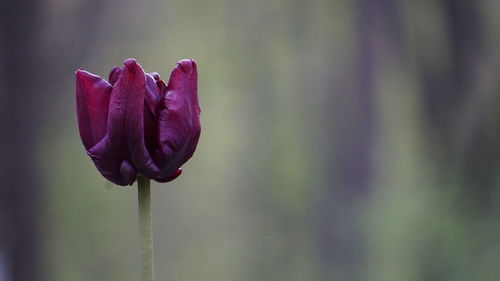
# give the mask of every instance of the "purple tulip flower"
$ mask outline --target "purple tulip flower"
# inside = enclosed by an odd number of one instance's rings
[[[76,70],[76,91],[78,124],[81,138],[85,148],[101,174],[110,181],[119,185],[131,185],[139,174],[159,182],[168,182],[179,176],[182,172],[180,168],[193,154],[196,148],[201,130],[199,115],[200,111],[197,93],[197,67],[194,60],[181,60],[173,70],[167,85],[162,81],[157,73],[146,74],[141,66],[133,59],[126,59],[124,68],[114,67],[109,74],[109,81],[83,70]]]

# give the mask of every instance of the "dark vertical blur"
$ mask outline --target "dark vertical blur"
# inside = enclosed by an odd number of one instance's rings
[[[434,67],[434,64],[421,59],[420,74],[424,88],[423,99],[425,108],[427,125],[434,138],[432,143],[439,146],[438,160],[442,165],[442,169],[450,171],[460,177],[463,184],[457,208],[466,201],[474,206],[473,211],[479,211],[478,215],[485,211],[490,213],[496,202],[491,201],[497,182],[496,173],[500,167],[500,144],[498,140],[500,136],[496,128],[500,125],[500,119],[493,117],[489,117],[483,112],[477,112],[472,120],[465,124],[468,134],[457,135],[464,124],[460,121],[469,114],[470,106],[485,95],[493,95],[490,105],[491,110],[500,110],[500,99],[497,94],[500,83],[496,83],[496,88],[482,88],[482,76],[497,75],[500,65],[498,51],[487,45],[496,31],[486,29],[485,17],[481,13],[481,2],[444,0],[440,1],[443,11],[444,26],[449,38],[449,47],[446,51],[450,55],[443,67]],[[498,117],[498,113],[492,112],[494,116]],[[477,187],[472,190],[471,186]],[[425,53],[419,56],[424,57]]]
[[[40,251],[41,247],[40,228],[40,207],[43,196],[37,152],[40,115],[43,111],[38,100],[48,97],[39,89],[43,79],[42,60],[39,46],[41,6],[38,0],[26,1],[1,1],[1,64],[1,88],[2,96],[0,104],[0,119],[1,151],[0,173],[1,183],[0,208],[1,212],[0,229],[1,240],[0,249],[4,264],[0,265],[4,274],[8,276],[6,280],[24,281],[33,280],[44,280],[40,273]]]
[[[2,1],[0,12],[1,44],[0,83],[0,134],[1,138],[0,161],[1,194],[0,203],[0,238],[0,262],[0,280],[45,280],[45,274],[43,252],[48,249],[43,247],[43,235],[49,225],[40,223],[45,211],[45,179],[42,172],[47,162],[39,158],[45,148],[40,146],[40,140],[47,136],[51,123],[61,114],[53,111],[61,97],[61,90],[60,76],[64,73],[71,74],[88,56],[95,46],[96,30],[100,23],[103,1],[89,1],[75,2],[79,7],[77,15],[51,24],[49,18],[59,11],[52,11],[49,1],[30,0],[26,1]]]
[[[362,219],[362,213],[368,197],[372,192],[374,179],[373,156],[375,149],[375,129],[379,125],[376,105],[377,97],[377,83],[380,78],[379,71],[388,63],[401,60],[401,46],[399,12],[397,2],[390,0],[360,0],[354,2],[354,20],[355,26],[354,43],[356,47],[351,71],[353,77],[347,90],[339,96],[348,100],[347,118],[331,123],[329,135],[332,145],[328,168],[325,169],[327,179],[323,198],[319,201],[317,225],[321,252],[325,270],[320,280],[326,280],[333,277],[337,280],[364,280],[365,271],[359,269],[366,266],[366,236]],[[334,94],[339,88],[332,85],[328,106],[338,103],[339,95]],[[325,113],[324,119],[331,118],[332,110],[331,106]],[[330,65],[335,66],[335,60]]]

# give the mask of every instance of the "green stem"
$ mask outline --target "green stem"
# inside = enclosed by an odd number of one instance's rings
[[[151,204],[150,187],[150,180],[142,176],[138,176],[138,199],[139,221],[140,232],[141,250],[141,267],[142,281],[154,281],[153,251],[152,238]]]

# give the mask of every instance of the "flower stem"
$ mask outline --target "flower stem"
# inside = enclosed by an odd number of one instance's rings
[[[141,248],[141,267],[142,281],[154,281],[153,251],[152,238],[151,204],[150,187],[150,180],[142,176],[138,176],[138,199],[139,221]]]

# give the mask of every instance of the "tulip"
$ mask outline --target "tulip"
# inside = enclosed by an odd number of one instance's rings
[[[98,76],[83,70],[76,70],[76,91],[78,126],[84,147],[99,171],[106,179],[118,185],[132,185],[139,175],[160,182],[168,182],[179,176],[182,171],[180,167],[192,157],[197,145],[201,129],[199,116],[200,110],[197,94],[197,67],[194,60],[181,60],[173,70],[166,85],[157,73],[145,73],[142,67],[133,59],[126,59],[123,68],[115,67],[110,72],[108,81]]]

